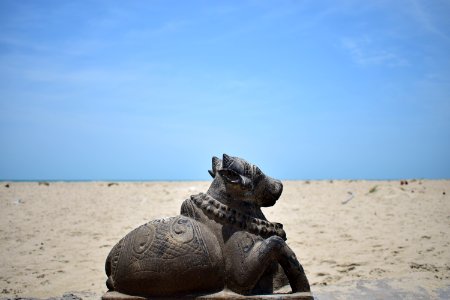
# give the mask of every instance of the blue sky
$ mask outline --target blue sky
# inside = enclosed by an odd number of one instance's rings
[[[257,164],[269,175],[283,179],[359,179],[450,178],[450,2],[437,0],[383,1],[12,1],[0,0],[0,180],[207,180],[211,156],[224,153],[245,158]]]

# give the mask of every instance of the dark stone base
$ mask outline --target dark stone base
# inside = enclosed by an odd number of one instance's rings
[[[167,300],[171,299],[176,300],[183,300],[190,299],[207,300],[224,299],[239,300],[244,299],[263,300],[267,299],[274,300],[276,299],[283,300],[287,299],[292,300],[315,300],[310,292],[294,293],[277,293],[269,295],[259,295],[245,296],[229,291],[222,291],[218,293],[208,295],[196,296],[165,297],[155,297],[149,298],[137,296],[132,296],[113,291],[109,291],[102,296],[102,300]]]

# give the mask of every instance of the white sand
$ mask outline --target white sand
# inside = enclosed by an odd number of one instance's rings
[[[367,280],[390,279],[407,289],[420,287],[432,293],[438,289],[450,286],[450,181],[410,180],[408,185],[400,185],[399,181],[286,181],[283,195],[275,206],[263,210],[269,220],[283,223],[288,237],[288,243],[294,250],[305,269],[313,290],[321,291],[325,286],[345,284],[354,280]],[[48,186],[35,183],[2,182],[0,186],[0,297],[26,296],[41,297],[59,296],[68,291],[86,291],[98,296],[107,290],[105,286],[104,261],[112,246],[130,230],[154,218],[179,214],[181,202],[192,194],[206,191],[210,182],[185,182],[119,183],[110,187],[107,182],[77,183],[52,183]],[[345,204],[341,204],[351,197],[350,192],[354,197]]]

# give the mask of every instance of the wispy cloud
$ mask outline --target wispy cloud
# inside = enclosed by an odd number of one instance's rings
[[[450,5],[445,0],[441,3],[445,6],[441,9],[444,11],[437,11],[440,7],[433,6],[435,9],[434,13],[432,12],[423,5],[420,0],[409,0],[409,5],[406,5],[406,9],[407,13],[411,16],[413,20],[417,23],[426,31],[436,35],[450,42],[450,38],[446,32],[438,25],[440,13],[444,13],[445,17],[444,18],[448,19],[448,14],[445,13],[445,11],[450,11]]]
[[[392,51],[387,50],[379,46],[375,43],[367,36],[356,38],[341,38],[341,44],[344,49],[348,51],[350,55],[354,62],[358,64],[363,66],[378,65],[384,65],[392,67],[403,66],[409,65],[408,61],[403,57]]]

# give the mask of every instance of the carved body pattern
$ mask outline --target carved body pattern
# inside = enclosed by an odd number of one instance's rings
[[[109,274],[110,284],[116,290],[127,293],[139,295],[170,295],[195,292],[202,290],[219,290],[223,288],[223,269],[224,265],[221,250],[216,247],[218,241],[204,225],[192,219],[182,216],[155,220],[141,226],[131,232],[125,237],[112,249],[107,262],[111,267]],[[199,278],[193,281],[192,278]]]
[[[169,296],[213,293],[227,288],[243,295],[271,293],[275,290],[289,283],[293,292],[302,291],[309,291],[309,284],[303,269],[293,252],[286,243],[286,235],[281,224],[268,222],[259,207],[273,205],[280,196],[282,189],[282,183],[265,175],[255,166],[242,159],[223,154],[223,160],[213,157],[213,169],[210,173],[214,179],[208,192],[192,196],[182,204],[180,216],[151,221],[133,230],[115,245],[108,256],[106,263],[107,285],[109,289],[133,295],[150,296]]]

